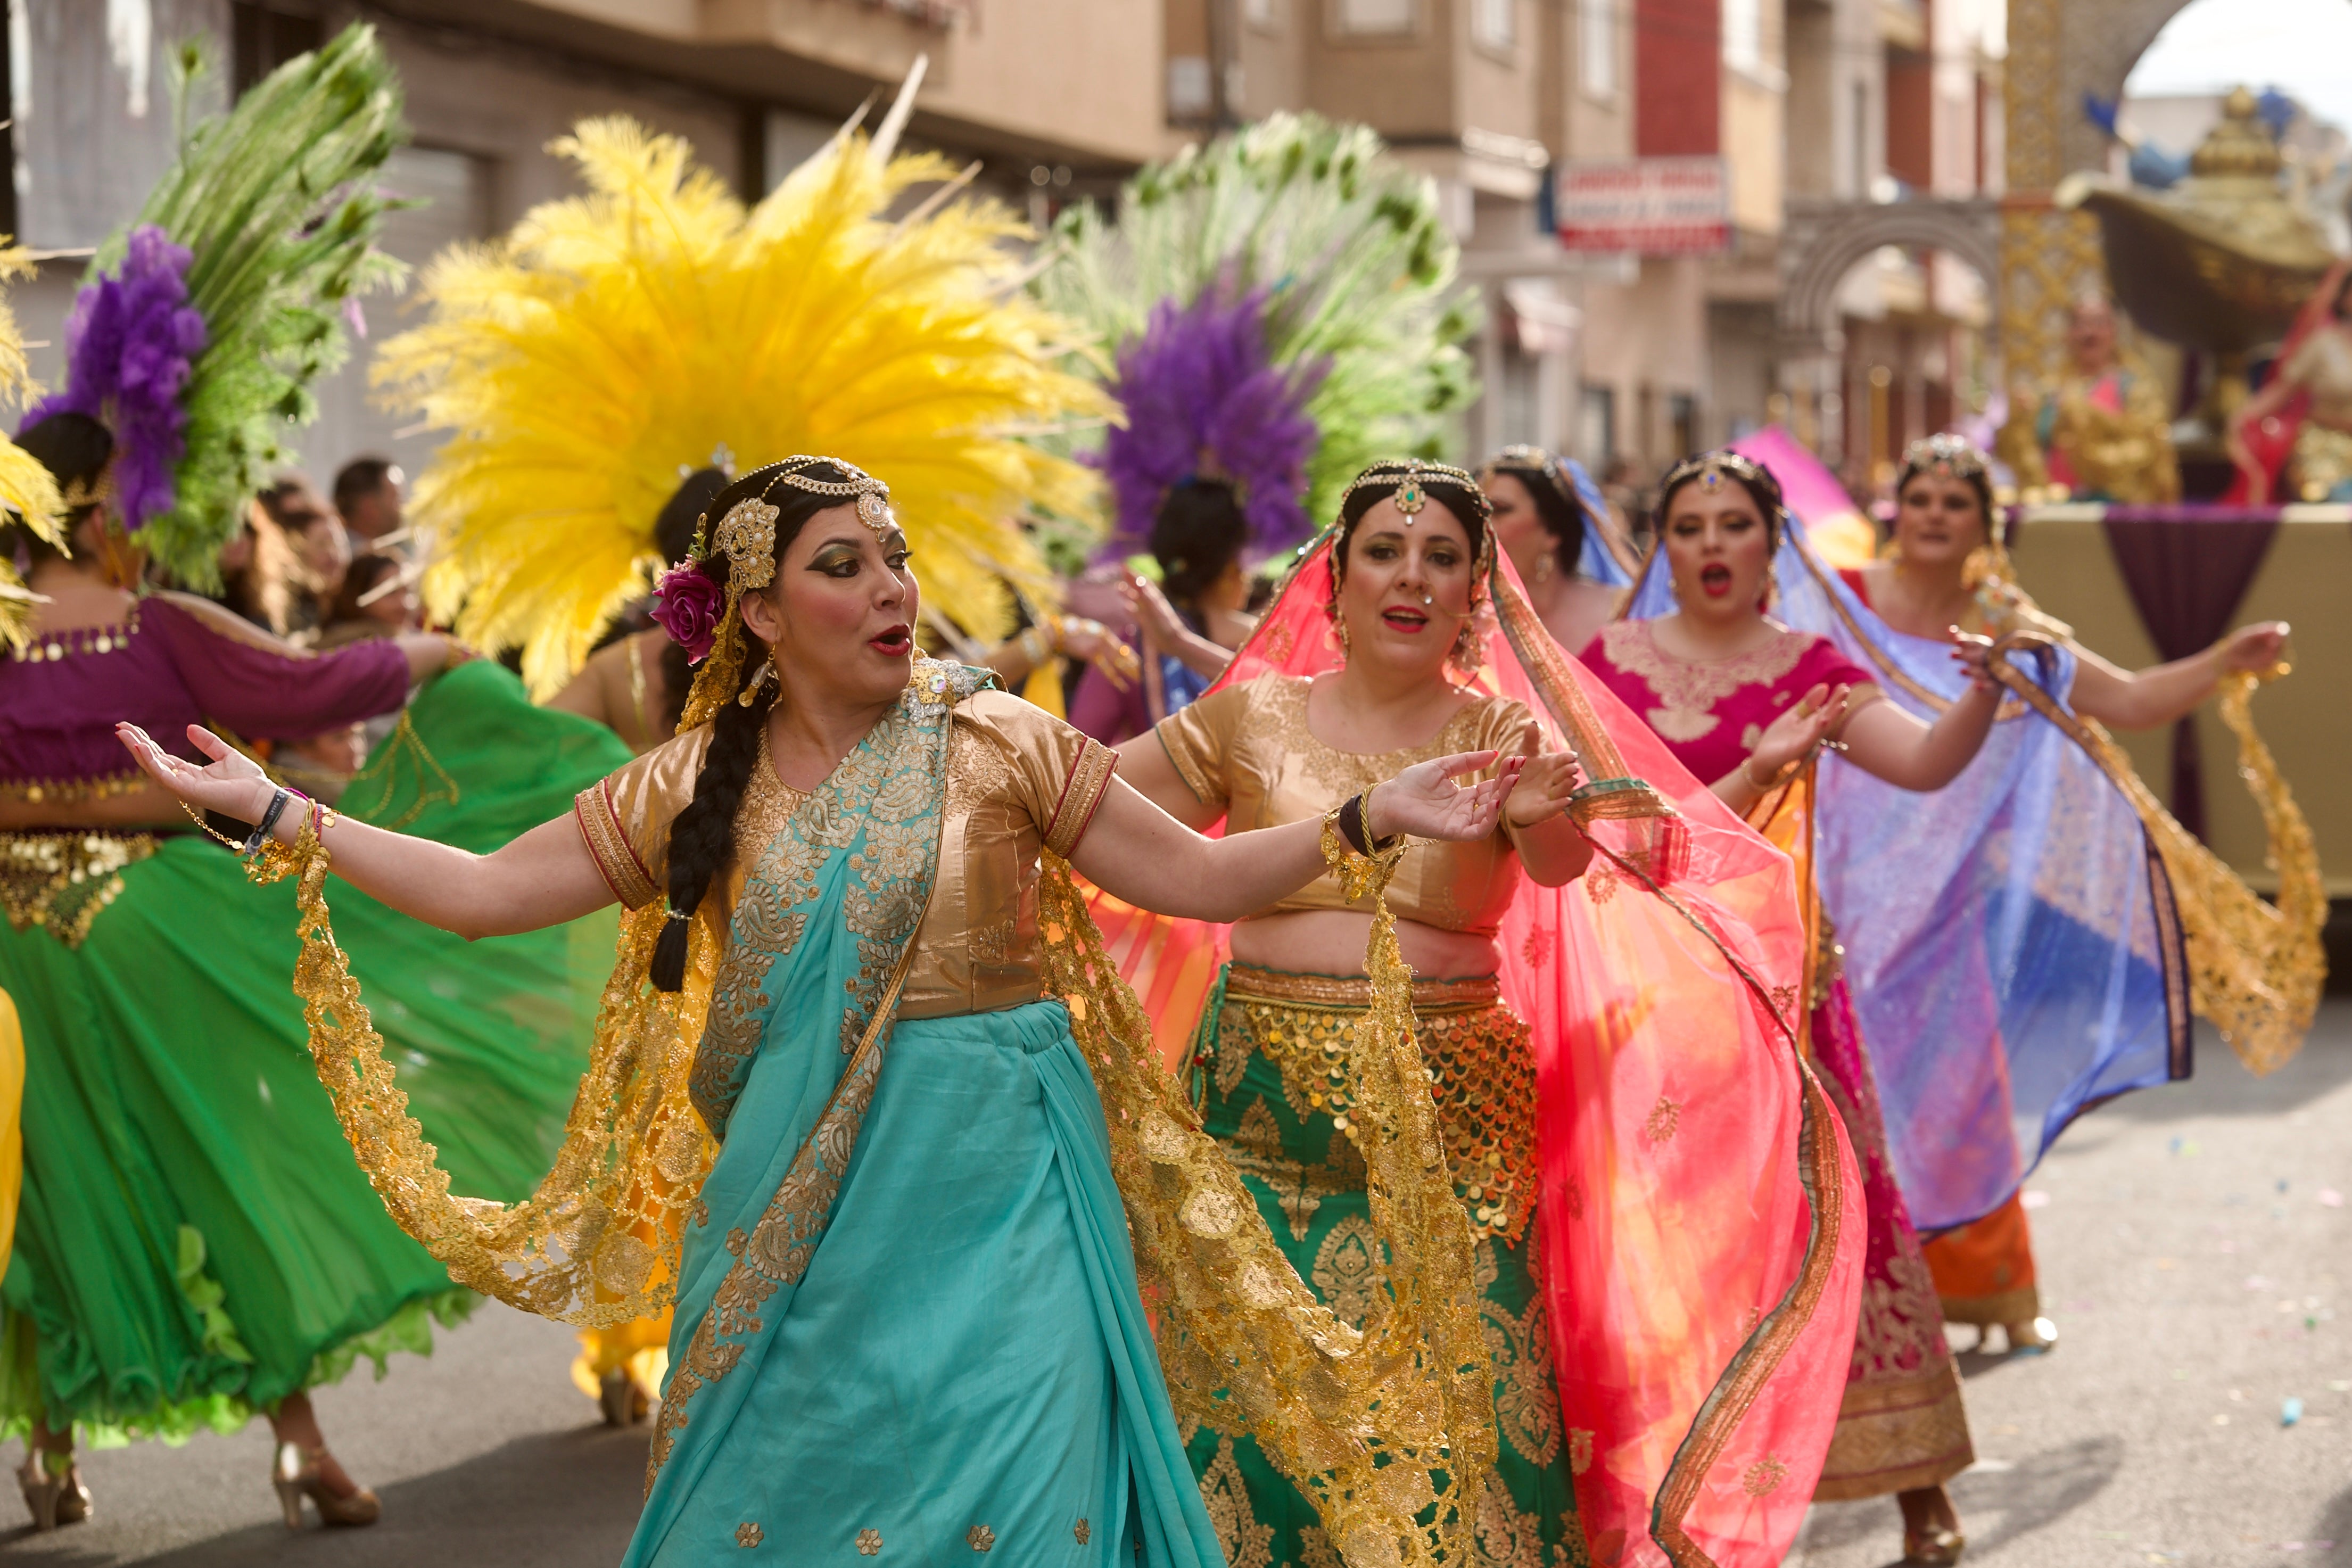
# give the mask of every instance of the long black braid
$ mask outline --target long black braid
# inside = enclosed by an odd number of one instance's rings
[[[761,735],[779,691],[768,670],[765,647],[744,628],[746,653],[735,690],[726,693],[711,723],[712,737],[696,779],[692,800],[671,823],[667,857],[668,918],[651,957],[650,978],[656,990],[677,993],[683,985],[691,916],[698,910],[713,880],[734,859],[736,818],[759,755]],[[747,473],[713,497],[700,517],[705,539],[740,500],[761,499],[778,509],[774,542],[779,561],[810,517],[844,500],[774,483],[778,464]],[[713,549],[699,568],[724,588],[731,568],[726,555]],[[830,465],[803,466],[797,471],[814,480],[843,484],[850,476]],[[762,681],[749,707],[737,700],[745,677]]]
[[[666,922],[651,960],[650,975],[656,989],[672,993],[682,988],[691,921],[675,916],[698,910],[713,879],[733,858],[736,817],[759,754],[759,739],[773,700],[773,687],[763,685],[761,694],[748,709],[733,700],[724,703],[712,721],[712,739],[698,774],[692,801],[672,822],[667,852],[667,900],[674,916]]]

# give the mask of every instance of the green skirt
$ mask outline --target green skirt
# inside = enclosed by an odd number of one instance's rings
[[[0,930],[0,984],[21,1010],[25,1037],[24,1185],[13,1255],[0,1289],[0,1432],[76,1424],[92,1442],[233,1429],[288,1395],[398,1349],[429,1351],[432,1321],[455,1322],[475,1300],[391,1221],[354,1160],[313,1069],[302,1011],[289,986],[298,950],[293,882],[252,887],[233,854],[194,833],[77,843],[92,859],[33,924]],[[547,1171],[582,1074],[616,927],[610,912],[537,933],[470,943],[398,914],[346,887],[335,895],[336,925],[411,1103],[458,1193],[513,1201]],[[347,814],[482,850],[568,809],[572,794],[628,760],[628,750],[600,725],[530,707],[512,676],[492,665],[470,664],[428,686],[403,731],[343,796]]]
[[[1333,1115],[1318,1066],[1344,1059],[1342,1040],[1364,1008],[1341,1000],[1364,982],[1286,975],[1232,964],[1212,996],[1198,1043],[1195,1082],[1206,1129],[1234,1160],[1274,1235],[1299,1274],[1341,1318],[1360,1325],[1379,1288],[1362,1159]],[[1465,1201],[1480,1233],[1475,1261],[1486,1336],[1494,1360],[1500,1443],[1479,1516],[1474,1561],[1525,1568],[1586,1568],[1590,1559],[1575,1499],[1569,1434],[1560,1419],[1547,1315],[1532,1267],[1534,1221],[1515,1203],[1507,1213],[1493,1206],[1491,1187]],[[1458,1178],[1503,1146],[1521,1163],[1528,1139],[1478,1125],[1461,1108],[1522,1099],[1531,1110],[1532,1063],[1517,1084],[1526,1048],[1526,1027],[1507,1007],[1491,999],[1481,1005],[1435,1005],[1417,985],[1415,1005]],[[1188,1452],[1231,1568],[1340,1568],[1314,1505],[1273,1467],[1252,1439],[1202,1428],[1188,1435]]]

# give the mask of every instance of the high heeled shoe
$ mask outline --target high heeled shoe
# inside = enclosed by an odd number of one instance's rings
[[[605,1373],[600,1384],[599,1403],[604,1423],[608,1426],[626,1428],[647,1419],[651,1402],[646,1391],[625,1368]]]
[[[366,1526],[377,1521],[381,1513],[381,1501],[372,1490],[362,1488],[347,1497],[337,1496],[328,1489],[321,1474],[321,1462],[328,1453],[324,1446],[306,1450],[294,1442],[280,1442],[276,1447],[271,1480],[284,1511],[285,1521],[289,1531],[299,1531],[303,1525],[302,1499],[308,1495],[326,1526]]]
[[[2045,1316],[2038,1317],[2004,1325],[2009,1349],[2011,1353],[2044,1354],[2054,1349],[2058,1340],[2058,1328],[2053,1320]]]
[[[1906,1565],[1921,1565],[1925,1568],[1946,1568],[1959,1562],[1966,1546],[1966,1537],[1957,1529],[1939,1524],[1932,1524],[1916,1528],[1906,1525],[1905,1532],[1905,1555],[1902,1561]]]
[[[92,1512],[92,1497],[70,1459],[62,1472],[51,1472],[38,1449],[29,1455],[18,1473],[21,1490],[37,1531],[50,1531],[61,1525],[86,1521]]]

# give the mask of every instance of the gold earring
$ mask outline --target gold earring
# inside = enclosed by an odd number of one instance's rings
[[[752,707],[774,671],[772,660],[763,660],[761,666],[755,670],[737,700],[740,705],[745,708]]]
[[[1344,658],[1350,656],[1351,651],[1347,623],[1344,613],[1335,608],[1334,624],[1336,635]]]

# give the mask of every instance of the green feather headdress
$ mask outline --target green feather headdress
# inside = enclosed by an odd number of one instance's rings
[[[194,255],[186,275],[189,306],[201,315],[206,334],[178,399],[186,414],[184,448],[173,473],[173,506],[141,529],[139,542],[173,578],[204,587],[217,585],[216,556],[241,527],[243,505],[295,458],[283,437],[318,414],[311,384],[341,363],[348,351],[343,313],[361,294],[400,280],[405,268],[373,247],[385,212],[397,205],[368,183],[406,135],[396,79],[370,26],[355,24],[320,49],[289,61],[244,95],[231,112],[186,130],[176,159],[135,217],[95,255],[83,284],[92,288],[122,265],[131,231],[150,225]],[[181,90],[203,61],[191,47],[180,58]]]
[[[1433,183],[1392,159],[1370,128],[1281,113],[1142,170],[1123,187],[1115,218],[1087,205],[1066,212],[1049,237],[1049,261],[1032,287],[1047,308],[1085,326],[1105,375],[1121,347],[1143,333],[1153,308],[1167,300],[1187,306],[1213,288],[1269,290],[1265,331],[1274,364],[1329,366],[1305,405],[1320,438],[1307,466],[1308,516],[1328,521],[1348,479],[1378,456],[1443,456],[1447,416],[1474,398],[1477,383],[1461,345],[1482,319],[1475,293],[1457,281],[1458,247],[1440,216]]]

